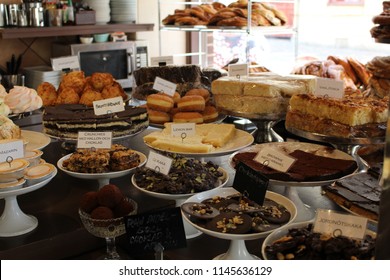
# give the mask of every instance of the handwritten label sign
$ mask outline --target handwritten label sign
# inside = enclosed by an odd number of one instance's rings
[[[172,65],[173,63],[173,56],[159,56],[157,57],[151,57],[151,66],[159,66]]]
[[[5,143],[0,144],[0,162],[6,162],[9,157],[13,159],[19,158],[23,158],[24,156],[24,149],[23,140],[14,140],[16,141],[12,141]]]
[[[112,144],[112,132],[95,132],[79,131],[78,134],[77,144],[77,148],[84,148],[91,149],[89,148],[102,149],[110,149]]]
[[[117,112],[125,111],[123,99],[122,97],[115,97],[113,98],[106,99],[102,100],[94,101],[93,102],[94,111],[95,115],[102,115],[109,114]]]
[[[162,155],[153,151],[149,151],[148,159],[145,165],[145,167],[149,168],[156,171],[166,175],[168,175],[169,172],[173,161],[173,159]]]
[[[229,65],[228,66],[228,75],[233,77],[237,77],[248,76],[248,64],[231,64]]]
[[[71,69],[69,70],[79,69],[80,67],[78,56],[64,56],[66,57],[52,58],[51,59],[52,69],[56,71],[61,71],[65,69]]]
[[[183,139],[184,139],[188,136],[192,136],[196,134],[196,128],[195,123],[172,123],[171,128],[171,135],[175,137],[180,137]]]
[[[235,189],[250,199],[261,205],[263,204],[269,181],[265,176],[241,162],[236,165],[236,173],[234,178],[233,187]]]
[[[153,89],[167,94],[171,96],[173,96],[176,91],[176,90],[177,85],[176,84],[169,81],[163,79],[159,77],[156,77],[153,85]]]
[[[166,250],[186,247],[186,240],[183,222],[180,207],[176,207],[156,212],[148,212],[148,213],[124,217],[127,239],[127,244],[126,248],[129,255],[136,255],[154,252],[156,245],[160,245]]]
[[[368,219],[359,216],[344,214],[340,214],[330,210],[318,209],[316,215],[313,231],[326,234],[329,234],[334,237],[339,236],[343,236],[348,237],[354,239],[363,239],[366,231]]]
[[[254,159],[256,161],[271,168],[281,172],[287,172],[288,170],[291,166],[296,160],[296,159],[276,150],[269,147],[266,147],[258,152]]]
[[[316,84],[315,95],[320,96],[326,96],[339,99],[343,97],[344,95],[344,81],[341,81],[333,79],[321,78],[317,78],[316,80]]]

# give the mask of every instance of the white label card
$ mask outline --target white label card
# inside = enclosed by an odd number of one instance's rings
[[[229,65],[228,66],[228,75],[232,77],[236,77],[238,78],[244,76],[248,76],[248,64],[231,64]]]
[[[176,86],[176,84],[169,81],[163,79],[159,77],[156,77],[153,85],[153,89],[167,94],[171,96],[173,96],[176,91],[177,84]]]
[[[94,112],[96,116],[97,115],[112,114],[110,113],[120,112],[125,110],[124,105],[123,98],[121,97],[115,97],[113,98],[105,99],[103,100],[93,101]]]
[[[173,56],[160,56],[158,57],[151,57],[151,66],[161,66],[162,64],[165,65],[172,65],[173,63]]]
[[[196,128],[195,123],[172,123],[171,126],[171,135],[175,137],[180,137],[184,140],[187,136],[194,136],[196,133]]]
[[[165,175],[168,175],[173,161],[173,159],[162,155],[153,151],[149,151],[148,159],[145,165],[148,168]]]
[[[67,57],[51,58],[51,62],[53,70],[57,71],[61,71],[65,69],[73,70],[76,69],[80,69],[80,66],[78,56],[65,56]]]
[[[367,223],[368,219],[358,216],[346,214],[340,214],[330,210],[317,209],[316,219],[315,219],[313,231],[326,234],[330,234],[332,236],[343,236],[355,239],[363,239],[366,233]]]
[[[255,157],[254,160],[260,163],[278,171],[283,172],[287,172],[288,170],[291,166],[296,160],[296,159],[285,154],[275,149],[273,149],[269,147],[260,150]]]
[[[344,82],[339,80],[324,78],[317,78],[316,80],[316,84],[315,95],[318,96],[327,96],[340,99],[343,98],[344,94]]]
[[[0,162],[9,162],[8,158],[9,159],[23,158],[24,156],[24,145],[23,140],[14,140],[16,141],[11,141],[7,143],[1,144],[0,145]]]
[[[110,149],[112,144],[112,132],[97,132],[79,131],[78,134],[77,144],[77,148],[96,149]]]

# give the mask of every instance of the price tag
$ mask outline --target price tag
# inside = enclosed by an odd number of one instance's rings
[[[177,84],[176,86],[176,84],[163,79],[159,77],[156,77],[155,80],[153,87],[153,89],[157,90],[157,91],[165,93],[171,96],[173,96],[176,91]]]
[[[14,159],[19,158],[23,158],[24,156],[24,145],[23,140],[14,140],[16,141],[11,141],[6,143],[0,144],[0,162],[6,162],[9,157],[13,158]]]
[[[168,175],[173,161],[174,160],[170,158],[162,155],[158,153],[151,151],[150,150],[148,157],[148,159],[145,165],[145,167],[149,168],[163,174]]]
[[[196,128],[195,123],[172,123],[171,126],[171,135],[175,137],[180,137],[184,140],[186,137],[190,136],[194,136],[196,133]]]
[[[229,65],[228,66],[228,75],[233,77],[237,77],[248,76],[248,64],[231,64]]]
[[[123,98],[121,97],[114,97],[116,98],[111,98],[102,100],[94,101],[93,102],[94,111],[95,115],[101,115],[124,111],[125,110],[124,105]]]
[[[340,214],[330,210],[317,209],[316,217],[314,225],[313,231],[321,233],[328,234],[334,237],[339,236],[343,236],[348,237],[354,239],[363,239],[366,231],[368,219],[359,216],[344,214]]]
[[[296,160],[296,159],[276,150],[269,147],[260,150],[255,157],[254,160],[275,170],[282,172],[287,172],[288,170],[291,166]]]
[[[79,131],[78,134],[77,144],[77,148],[85,148],[89,149],[93,148],[98,149],[110,149],[112,144],[112,132],[93,132]]]
[[[344,81],[341,81],[333,79],[321,78],[317,78],[316,81],[316,86],[315,93],[313,93],[317,96],[327,96],[340,99],[343,98],[344,94]]]
[[[261,205],[263,204],[269,181],[265,176],[241,162],[236,165],[236,173],[234,178],[233,187],[235,189],[251,200]]]
[[[80,65],[79,61],[78,56],[65,56],[67,57],[51,58],[52,69],[56,71],[61,71],[65,69],[69,69],[73,70],[76,69],[80,69]]]
[[[173,63],[173,56],[160,56],[158,57],[151,57],[151,66],[159,66],[172,65]]]
[[[166,250],[186,247],[186,239],[180,207],[176,207],[156,212],[150,212],[142,214],[128,216],[124,216],[127,241],[126,249],[129,255],[135,255],[149,253],[155,251],[157,246]]]

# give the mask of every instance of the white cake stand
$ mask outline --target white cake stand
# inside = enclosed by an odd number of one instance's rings
[[[189,219],[188,215],[182,212],[182,215],[189,224],[208,235],[218,238],[230,240],[229,248],[227,252],[217,256],[213,259],[218,260],[252,260],[259,259],[258,257],[249,253],[246,247],[245,240],[253,240],[265,237],[272,232],[272,230],[258,233],[242,234],[230,234],[213,231],[200,226],[194,223]],[[226,188],[220,188],[209,191],[195,194],[184,202],[195,202],[199,203],[215,196],[226,197],[238,193],[238,191],[230,187]],[[281,195],[273,192],[267,191],[266,195],[265,197],[274,201],[282,205],[290,212],[291,216],[289,221],[286,225],[291,223],[295,218],[297,214],[297,210],[293,202]]]
[[[58,160],[57,165],[58,168],[67,174],[73,177],[82,179],[93,180],[97,180],[98,182],[98,187],[99,189],[104,186],[110,183],[110,179],[121,177],[130,174],[134,173],[136,168],[139,167],[143,166],[146,162],[147,161],[147,157],[142,153],[137,151],[135,151],[140,157],[140,164],[136,167],[120,171],[109,172],[103,173],[85,173],[73,172],[68,170],[63,166],[63,162],[71,156],[73,154],[69,154],[65,156]]]
[[[48,178],[40,182],[33,185],[29,185],[22,188],[5,191],[0,191],[0,198],[5,199],[5,205],[4,210],[0,218],[0,237],[9,237],[18,236],[30,232],[35,229],[38,225],[38,219],[34,216],[25,214],[20,208],[17,200],[17,196],[25,194],[36,190],[44,186],[52,180],[57,173],[57,169],[56,168],[52,175]]]
[[[150,191],[147,190],[138,186],[133,175],[131,179],[132,184],[139,190],[149,195],[160,199],[173,200],[175,201],[175,205],[176,207],[180,207],[188,198],[194,195],[193,193],[185,194],[169,194],[161,193]],[[203,233],[202,232],[198,230],[190,224],[184,219],[183,218],[183,223],[185,231],[186,237],[186,239],[189,239],[194,238],[201,235]],[[219,185],[215,188],[220,188],[226,185],[229,179],[229,175],[228,174],[224,169],[220,167],[219,169],[224,175],[220,185]],[[201,192],[204,193],[208,193],[211,191],[204,191],[206,192]]]

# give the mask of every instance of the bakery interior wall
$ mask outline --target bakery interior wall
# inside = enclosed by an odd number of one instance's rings
[[[6,61],[10,60],[12,54],[18,55],[23,53],[23,58],[21,68],[42,65],[50,65],[50,62],[52,43],[58,40],[73,40],[76,38],[70,37],[61,38],[51,37],[45,38],[34,38],[12,39],[0,39],[0,67],[5,69]],[[129,39],[145,40],[148,42],[149,50],[149,57],[158,56],[160,52],[159,45],[158,0],[138,0],[138,23],[154,23],[154,30],[146,32],[138,32],[135,34],[128,34]],[[185,34],[180,34],[173,32],[166,32],[164,35],[164,45],[162,45],[162,51],[166,53],[166,49],[173,53],[185,53]],[[23,0],[0,0],[0,3],[8,4],[21,3]],[[165,10],[163,6],[161,12],[163,14],[167,14],[171,11]],[[178,58],[175,62],[180,63],[184,63],[184,59]]]

